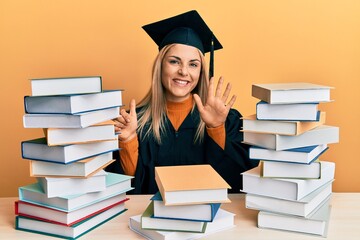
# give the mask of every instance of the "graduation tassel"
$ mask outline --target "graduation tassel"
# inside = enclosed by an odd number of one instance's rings
[[[213,35],[211,32],[211,42],[210,57],[209,72],[209,78],[213,77],[214,75],[214,44]]]

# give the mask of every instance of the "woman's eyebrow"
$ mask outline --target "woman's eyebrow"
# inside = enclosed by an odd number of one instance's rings
[[[178,60],[181,60],[181,58],[177,56],[173,55],[171,55],[168,57],[172,57]],[[196,61],[201,62],[200,59],[198,59],[194,58],[196,59],[192,59],[188,62],[195,62]]]

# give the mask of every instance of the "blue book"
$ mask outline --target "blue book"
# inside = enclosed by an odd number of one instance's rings
[[[45,138],[32,139],[34,140],[23,141],[21,144],[22,158],[26,159],[66,164],[77,161],[96,156],[102,154],[119,150],[118,145],[118,140],[116,139],[105,141],[101,141],[88,143],[76,144],[63,145],[55,146],[48,146]]]
[[[158,218],[163,218],[183,220],[197,221],[208,222],[212,222],[216,214],[219,209],[221,204],[219,203],[193,204],[195,205],[179,205],[165,206],[161,196],[160,192],[157,192],[151,199],[154,204],[154,212],[153,217]]]
[[[250,159],[257,160],[287,162],[305,164],[309,164],[313,162],[321,156],[328,148],[327,144],[321,144],[323,145],[318,145],[291,149],[287,150],[277,151],[270,149],[263,148],[255,146],[251,146],[249,150],[249,155]]]
[[[104,191],[81,194],[70,195],[58,197],[48,198],[38,183],[31,184],[26,186],[19,187],[19,200],[62,211],[69,212],[79,209],[120,194],[124,194],[129,191],[133,189],[131,186],[131,179],[134,177],[125,175],[113,173],[107,173],[106,180],[106,188]]]

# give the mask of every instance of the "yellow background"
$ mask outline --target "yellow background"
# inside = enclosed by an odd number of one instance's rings
[[[213,0],[183,1],[153,0],[149,1],[93,0],[76,1],[72,0],[53,1],[43,0],[0,0],[0,62],[1,84],[0,91],[1,123],[0,196],[17,196],[18,187],[34,182],[35,179],[30,178],[28,161],[21,158],[21,141],[42,137],[41,129],[24,129],[22,123],[22,117],[24,113],[23,96],[31,94],[29,78],[35,78],[69,76],[102,75],[104,89],[125,89],[123,100],[127,104],[132,97],[139,101],[148,89],[152,62],[157,52],[157,47],[141,28],[142,25],[194,9],[198,10],[225,48],[215,53],[215,77],[222,75],[233,84],[233,91],[238,97],[235,107],[244,115],[255,114],[255,105],[258,100],[251,96],[251,84],[256,83],[267,83],[300,81],[326,85],[336,87],[330,92],[334,102],[319,105],[327,114],[326,124],[340,126],[340,143],[331,145],[321,159],[336,162],[336,180],[334,184],[334,192],[352,192],[360,190],[359,125],[360,49],[360,0],[279,0],[225,1]]]

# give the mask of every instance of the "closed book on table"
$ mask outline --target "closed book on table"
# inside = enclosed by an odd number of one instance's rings
[[[102,170],[92,176],[87,178],[65,178],[43,177],[37,177],[38,183],[48,198],[71,195],[76,194],[82,194],[102,191],[106,189],[106,177],[107,173],[103,170]]]
[[[45,114],[48,113],[71,114],[82,113],[97,110],[105,109],[115,107],[120,107],[122,104],[122,90],[113,90],[96,93],[86,94],[82,94],[55,96],[24,96],[25,113],[41,113]]]
[[[71,226],[104,211],[114,206],[122,204],[124,209],[125,209],[124,203],[129,199],[126,197],[126,193],[121,193],[110,198],[97,202],[93,204],[80,209],[69,212],[57,210],[43,206],[21,201],[15,201],[15,214],[21,216],[48,222],[69,226]]]
[[[248,116],[243,117],[243,127],[242,131],[247,132],[269,133],[283,135],[299,135],[307,131],[324,124],[326,117],[326,112],[321,112],[318,121],[282,121],[264,120],[260,120],[256,119],[256,115],[255,114]]]
[[[17,216],[15,222],[15,227],[17,230],[21,230],[50,236],[71,239],[76,239],[92,230],[122,213],[126,210],[122,204],[120,204],[109,208],[109,209],[75,224],[70,226],[62,225],[25,217]]]
[[[61,164],[53,162],[49,162],[33,160],[30,160],[30,176],[35,177],[82,177],[82,178],[91,176],[92,175],[104,168],[114,161],[112,158],[112,151],[107,153],[101,154],[94,157],[84,159],[84,160],[77,161],[70,164]]]
[[[319,158],[319,156],[325,152],[328,148],[327,144],[323,144],[319,145],[311,146],[306,147],[296,148],[285,150],[280,151],[252,146],[249,149],[249,155],[250,159],[260,160],[277,161],[282,162],[299,163],[308,164]]]
[[[25,128],[83,128],[109,120],[113,119],[118,117],[120,109],[118,106],[110,108],[99,110],[82,113],[74,114],[25,114],[23,117],[23,124]]]
[[[324,202],[328,200],[331,196],[332,192],[332,180],[312,192],[306,196],[296,201],[292,200],[286,200],[278,198],[270,197],[254,194],[247,193],[245,196],[245,204],[246,208],[251,209],[276,213],[294,215],[299,216],[306,217],[316,209]]]
[[[40,96],[55,95],[78,94],[94,93],[98,93],[102,91],[102,80],[101,76],[82,76],[78,77],[66,77],[46,78],[30,79],[31,89],[32,96]]]
[[[204,204],[184,205],[179,205],[165,206],[161,196],[160,192],[157,192],[151,199],[154,205],[154,217],[159,218],[167,218],[174,219],[189,220],[198,221],[211,222],[214,218],[221,205],[220,203],[208,203]]]
[[[110,120],[105,122],[104,122],[84,128],[50,128],[44,129],[45,135],[47,142],[48,146],[52,146],[74,144],[78,144],[94,142],[101,141],[117,139],[117,136],[115,132],[114,122]]]
[[[38,183],[36,183],[20,187],[19,190],[19,200],[22,201],[31,203],[62,211],[70,212],[93,204],[131,190],[133,189],[131,186],[131,180],[133,177],[125,175],[112,173],[108,173],[106,176],[106,188],[104,191],[64,196],[59,197],[49,198],[45,194]]]
[[[173,219],[157,218],[153,217],[153,203],[152,200],[146,209],[141,216],[141,225],[142,229],[148,229],[164,231],[171,231],[192,232],[196,232],[201,233],[205,232],[206,227],[207,223],[206,222],[198,221],[194,221]]]
[[[258,84],[252,84],[252,96],[259,99],[271,104],[294,103],[302,103],[325,102],[330,102],[330,91],[332,87],[309,83],[293,82],[291,83],[280,83]]]
[[[265,228],[277,230],[281,230],[308,234],[321,236],[326,237],[327,235],[331,209],[331,205],[329,205],[329,202],[324,202],[321,207],[313,212],[310,216],[306,217],[302,217],[290,215],[261,211],[258,214],[258,228]]]
[[[220,209],[219,210],[215,217],[213,222],[208,222],[206,229],[204,233],[181,232],[173,231],[160,231],[156,230],[144,229],[141,226],[141,215],[132,216],[129,220],[129,228],[133,231],[144,237],[149,239],[158,240],[193,239],[203,238],[217,232],[223,231],[228,229],[234,227],[234,216],[236,215],[230,212]]]
[[[209,165],[183,165],[181,166],[175,166],[155,167],[155,179],[165,205],[181,205],[207,203],[222,203],[229,202],[227,191],[230,187],[222,177]]]
[[[322,125],[304,133],[300,135],[294,136],[279,135],[275,134],[262,133],[248,132],[244,132],[244,140],[243,142],[250,145],[254,145],[260,147],[271,149],[278,151],[309,146],[324,144],[337,143],[339,140],[339,128],[334,126]]]
[[[54,146],[48,146],[46,142],[46,138],[41,138],[21,142],[22,157],[25,159],[53,162],[59,163],[66,164],[74,162],[91,157],[106,153],[111,152],[118,150],[118,140],[101,141],[97,142],[82,144],[77,144]]]
[[[320,112],[318,111],[318,107],[319,103],[308,103],[286,104],[271,104],[261,101],[256,105],[256,116],[258,120],[268,120],[279,121],[277,120],[284,121],[288,120],[295,121],[318,121],[320,117]]]
[[[319,179],[321,176],[321,167],[323,162],[318,160],[308,164],[290,163],[286,162],[266,161],[261,161],[262,171],[262,177],[279,178],[305,179]]]
[[[248,193],[271,197],[283,199],[288,200],[294,200],[296,201],[301,199],[320,187],[334,179],[335,169],[335,163],[331,162],[326,162],[324,161],[322,165],[321,172],[321,179],[296,179],[274,178],[265,178],[261,177],[261,167],[259,166],[242,173],[243,181],[243,187],[242,191]]]

